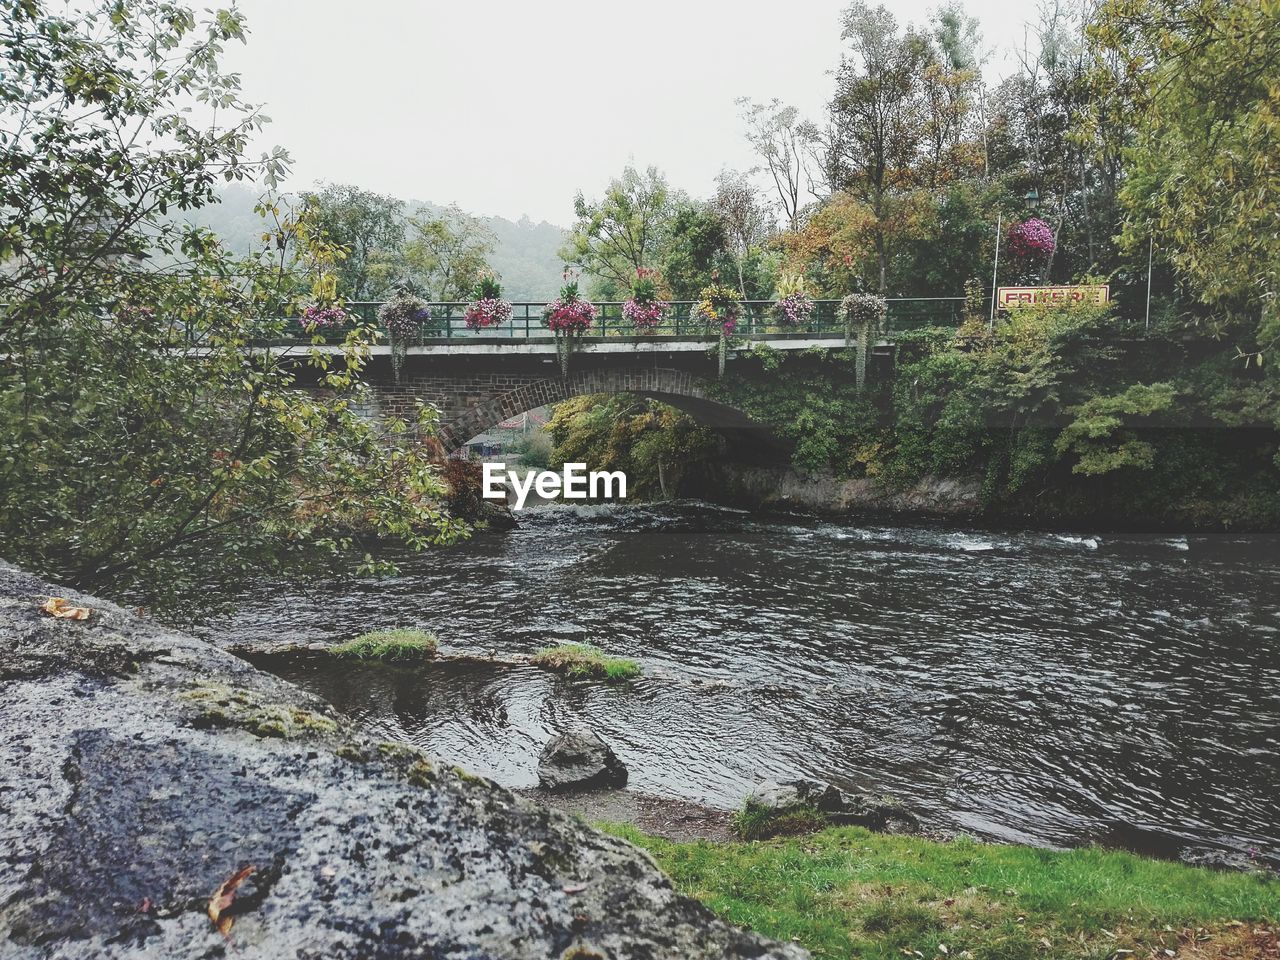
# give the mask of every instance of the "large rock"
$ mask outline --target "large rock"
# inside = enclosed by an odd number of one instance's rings
[[[858,825],[885,832],[900,833],[915,832],[920,828],[917,818],[895,798],[888,796],[878,796],[863,792],[846,793],[829,784],[802,779],[784,782],[764,781],[757,785],[747,797],[747,803],[780,816],[799,809],[812,809],[824,814],[831,823],[842,825]]]
[[[539,783],[542,788],[555,792],[624,786],[628,776],[626,768],[610,747],[591,730],[559,734],[546,744],[540,755],[538,766]]]
[[[803,958],[804,952],[722,923],[695,901],[679,895],[642,852],[488,783],[435,765],[412,748],[376,743],[324,704],[200,640],[146,623],[107,603],[71,594],[0,565],[0,958],[184,958],[234,956],[248,960],[365,960],[433,958]],[[228,944],[206,915],[211,894],[245,865],[256,869],[236,892]],[[88,622],[56,620],[37,610],[49,594],[70,596],[94,609]]]

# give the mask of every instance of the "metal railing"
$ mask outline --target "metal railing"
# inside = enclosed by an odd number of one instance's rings
[[[553,337],[543,322],[544,302],[513,302],[513,317],[506,323],[481,329],[468,328],[464,319],[467,302],[433,302],[427,304],[428,317],[423,320],[416,335],[408,339],[408,346],[486,340],[522,340]],[[597,319],[583,337],[587,341],[626,337],[643,340],[696,340],[716,338],[717,330],[694,312],[695,301],[673,301],[659,323],[651,329],[638,330],[622,315],[623,302],[595,302]],[[796,325],[781,323],[774,314],[775,300],[743,301],[736,336],[759,337],[844,338],[846,325],[839,315],[839,300],[814,300],[814,311],[808,323]],[[927,326],[957,327],[962,319],[965,297],[944,297],[940,298],[888,298],[885,336]],[[363,322],[376,324],[382,301],[346,302],[345,309]],[[287,323],[284,337],[291,341],[310,341],[312,336],[296,319]],[[342,339],[342,329],[319,331],[327,339]]]

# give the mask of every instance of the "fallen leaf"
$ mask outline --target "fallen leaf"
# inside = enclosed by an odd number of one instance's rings
[[[59,597],[50,597],[41,607],[42,611],[58,619],[87,620],[91,612],[90,608],[73,605],[69,600]]]
[[[226,914],[234,902],[237,889],[255,870],[254,866],[248,865],[238,871],[220,885],[209,901],[207,910],[210,920],[224,937],[228,937],[234,921],[234,917]]]

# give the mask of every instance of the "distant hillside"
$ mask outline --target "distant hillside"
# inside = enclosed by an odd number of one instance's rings
[[[497,216],[479,218],[495,236],[495,249],[490,262],[502,279],[506,296],[513,301],[546,301],[555,296],[561,283],[563,264],[557,253],[564,240],[565,230],[544,221],[536,223],[524,215],[517,222]],[[237,252],[246,252],[255,246],[260,246],[264,223],[253,211],[260,192],[240,184],[230,184],[219,190],[221,202],[190,213],[185,219],[213,230]],[[442,206],[429,202],[407,201],[406,213],[417,209],[442,210]]]

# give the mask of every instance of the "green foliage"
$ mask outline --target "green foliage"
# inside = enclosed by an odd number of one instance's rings
[[[726,250],[729,242],[724,222],[711,205],[680,200],[675,203],[668,229],[668,235],[661,259],[661,269],[675,299],[684,300],[696,299],[700,290],[712,282],[719,258]]]
[[[611,181],[602,199],[589,202],[580,192],[575,200],[576,222],[562,251],[563,260],[597,280],[596,294],[609,299],[620,299],[619,293],[628,290],[639,269],[656,266],[663,234],[668,228],[672,200],[668,183],[655,167],[650,167],[643,174],[629,164],[620,177]]]
[[[1185,928],[1207,928],[1209,940],[1196,946],[1207,955],[1231,956],[1244,934],[1232,924],[1273,923],[1280,914],[1280,881],[1265,876],[1215,872],[1098,849],[1055,851],[1015,846],[990,846],[963,839],[947,842],[872,833],[859,828],[839,828],[795,838],[746,843],[676,843],[649,836],[629,826],[605,825],[606,829],[648,850],[681,892],[697,897],[721,918],[785,942],[797,941],[816,957],[901,960],[902,956],[1000,958],[1052,957],[1091,960],[1118,955],[1158,955],[1183,949],[1179,934]]]
[[[603,679],[609,682],[621,682],[641,676],[641,668],[634,660],[610,657],[597,648],[582,644],[564,644],[539,650],[532,659],[532,664],[563,673],[574,678],[592,678]]]
[[[333,656],[393,661],[430,659],[435,656],[439,646],[437,637],[432,633],[423,630],[402,628],[376,631],[364,633],[345,643],[331,647],[329,651]]]
[[[1248,324],[1242,349],[1248,352],[1256,342],[1258,360],[1280,340],[1280,235],[1272,228],[1280,214],[1280,8],[1272,0],[1107,0],[1089,30],[1098,48],[1093,79],[1097,111],[1110,111],[1100,122],[1115,122],[1116,115],[1135,129],[1120,197],[1126,214],[1121,242],[1127,250],[1145,252],[1152,237],[1159,257],[1167,259],[1188,282],[1197,300]]]
[[[498,278],[489,265],[495,249],[494,234],[482,221],[463,212],[457,206],[450,206],[434,215],[424,211],[410,216],[406,222],[406,238],[404,243],[379,252],[375,270],[384,296],[396,290],[415,292],[428,299],[453,302],[466,300],[481,282],[498,283]]]
[[[476,300],[489,299],[500,299],[502,295],[502,287],[495,276],[485,273],[472,288],[472,298]]]
[[[338,268],[339,293],[353,300],[372,300],[385,291],[386,285],[379,277],[374,263],[383,252],[397,247],[404,238],[403,201],[346,184],[329,184],[317,191],[303,192],[302,197],[309,214],[323,231],[329,241],[345,249],[346,253]]]
[[[761,804],[749,796],[741,808],[733,815],[732,824],[735,834],[742,840],[758,840],[778,836],[784,836],[814,832],[830,826],[828,818],[814,808],[805,806],[791,807],[783,811]]]
[[[1059,454],[1074,454],[1079,458],[1073,468],[1076,473],[1098,475],[1125,467],[1149,470],[1154,464],[1155,449],[1152,444],[1137,439],[1132,430],[1123,429],[1132,417],[1148,418],[1158,413],[1169,410],[1178,394],[1171,383],[1157,383],[1152,385],[1134,384],[1118,395],[1093,397],[1081,404],[1067,409],[1075,418],[1062,432],[1055,443],[1055,451]]]
[[[715,454],[720,448],[719,439],[709,430],[700,426],[690,417],[667,405],[629,395],[585,395],[556,405],[548,427],[554,443],[552,463],[581,462],[596,470],[622,470],[629,478],[628,494],[633,499],[657,499],[674,494],[687,469]]]
[[[272,179],[287,167],[287,155],[277,150],[258,163],[243,158],[263,119],[238,98],[237,78],[218,69],[223,43],[244,36],[238,14],[218,14],[200,22],[189,10],[152,0],[90,5],[71,17],[51,13],[40,3],[10,4],[0,35],[6,61],[16,66],[0,80],[0,111],[7,121],[6,161],[0,168],[4,268],[0,273],[0,435],[0,554],[57,581],[116,597],[128,596],[168,613],[193,616],[218,599],[210,583],[235,587],[250,578],[332,574],[356,568],[362,539],[399,538],[416,547],[454,539],[465,530],[439,510],[440,479],[414,435],[431,429],[431,410],[412,421],[365,421],[351,402],[376,332],[360,323],[345,332],[335,355],[307,348],[286,359],[250,346],[284,331],[281,318],[308,303],[331,304],[344,255],[305,209],[298,215],[269,200],[260,208],[270,226],[259,253],[233,257],[209,231],[171,221],[167,212],[194,209],[214,200],[214,180]],[[202,128],[185,111],[198,102],[218,102],[218,125]],[[83,110],[96,114],[93,123],[68,121]],[[318,392],[296,390],[301,381],[316,384]],[[144,257],[171,265],[153,271]]]

